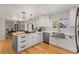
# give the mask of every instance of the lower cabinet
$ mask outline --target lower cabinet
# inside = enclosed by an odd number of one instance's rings
[[[39,38],[43,38],[40,36],[43,36],[38,34],[40,33],[30,33],[28,34],[27,34],[19,36],[12,36],[17,38],[13,38],[13,48],[18,52],[19,52],[34,45],[38,43],[42,42],[42,39]]]
[[[40,42],[40,40],[38,38],[39,35],[37,34],[31,34],[27,37],[29,37],[29,41],[28,41],[30,46],[34,45]]]
[[[65,48],[66,44],[65,39],[56,38],[54,37],[50,37],[49,41],[50,43],[50,44],[63,48]]]
[[[43,42],[43,33],[41,32],[37,34],[39,35],[38,38],[40,42]]]
[[[71,52],[77,53],[77,48],[75,38],[74,36],[66,36],[66,50],[73,51]]]
[[[58,38],[57,43],[59,43],[58,46],[65,49],[66,47],[66,39],[64,38]]]
[[[28,46],[26,43],[24,43],[22,44],[19,45],[19,43],[17,47],[17,52],[21,51],[29,47]]]
[[[75,38],[73,35],[67,35],[66,34],[65,39],[56,38],[51,36],[50,35],[49,40],[50,44],[63,48],[72,52],[77,53],[77,50]]]
[[[49,44],[57,45],[57,38],[51,36],[51,38],[49,35]]]
[[[30,40],[26,38],[29,36],[25,35],[22,35],[24,36],[18,36],[16,40],[17,40],[17,48],[16,46],[17,50],[16,51],[18,52],[23,50],[29,47],[29,42],[28,41]]]

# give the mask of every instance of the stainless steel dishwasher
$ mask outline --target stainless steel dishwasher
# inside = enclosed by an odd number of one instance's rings
[[[43,42],[49,44],[49,33],[45,32],[43,32]]]

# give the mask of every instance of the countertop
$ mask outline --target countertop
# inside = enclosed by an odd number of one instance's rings
[[[38,32],[26,33],[23,31],[16,31],[18,32],[13,32],[12,35],[19,36],[24,36],[29,34],[33,34],[34,36],[34,33],[44,33],[42,32]]]
[[[63,33],[67,36],[75,36],[75,34],[69,33]],[[54,35],[52,34],[53,32],[50,32],[50,35]],[[55,33],[59,33],[57,32],[55,32]]]
[[[25,34],[25,32],[21,31],[16,31],[18,32],[13,32],[12,35],[16,35]]]

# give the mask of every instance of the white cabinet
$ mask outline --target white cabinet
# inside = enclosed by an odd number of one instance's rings
[[[49,43],[53,45],[57,45],[57,38],[50,36],[49,37]]]
[[[77,12],[77,8],[71,8],[70,10],[70,14],[69,27],[69,33],[71,34],[75,34],[75,24]],[[71,29],[72,29],[72,30],[71,31]]]
[[[36,33],[31,33],[33,34],[29,34],[29,45],[31,46],[36,44],[39,43],[38,34]]]
[[[66,39],[62,38],[58,38],[57,41],[57,45],[60,47],[65,49],[66,45]]]
[[[49,36],[49,38],[50,42],[49,40],[50,44],[55,45],[57,46],[65,49],[75,53],[77,52],[77,48],[76,44],[75,37],[74,35],[65,35],[65,39],[55,38],[56,37]]]
[[[43,42],[43,33],[41,32],[39,33],[38,34],[38,38],[40,42]]]
[[[42,39],[40,39],[41,37],[42,36],[38,34],[40,33],[31,33],[27,35],[29,36],[25,39],[28,39],[28,45],[29,47],[41,42],[42,42]],[[39,37],[40,37],[40,38],[39,39]]]
[[[76,18],[77,8],[71,8],[70,11],[70,26],[75,26],[75,22]]]
[[[42,39],[42,35],[38,33],[30,33],[28,34],[23,34],[16,36],[18,35],[13,36],[13,48],[18,52],[30,47],[36,44],[41,42],[42,41],[41,37]],[[40,37],[40,38],[39,39],[39,37]]]
[[[71,35],[67,35],[69,36],[66,36],[66,49],[76,53],[77,52],[76,41],[75,42],[75,37]]]
[[[17,47],[17,52],[24,50],[24,49],[29,47],[28,40],[29,39],[25,39],[29,36],[23,35],[18,37],[17,38],[17,45],[16,49]]]
[[[56,38],[51,36],[50,35],[49,40],[50,44],[55,45],[62,48],[65,48],[66,44],[66,43],[65,39]]]
[[[39,23],[38,21],[39,27],[43,27],[50,26],[50,21],[49,16],[45,16],[43,15],[39,17]]]

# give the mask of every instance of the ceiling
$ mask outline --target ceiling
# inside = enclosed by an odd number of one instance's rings
[[[44,14],[52,14],[66,10],[67,10],[72,7],[76,5],[73,4],[0,4],[0,17],[9,18],[18,19],[22,19],[23,13],[22,15],[23,10],[26,14],[25,13],[26,19],[27,20],[33,17]],[[29,15],[32,14],[32,16]]]

